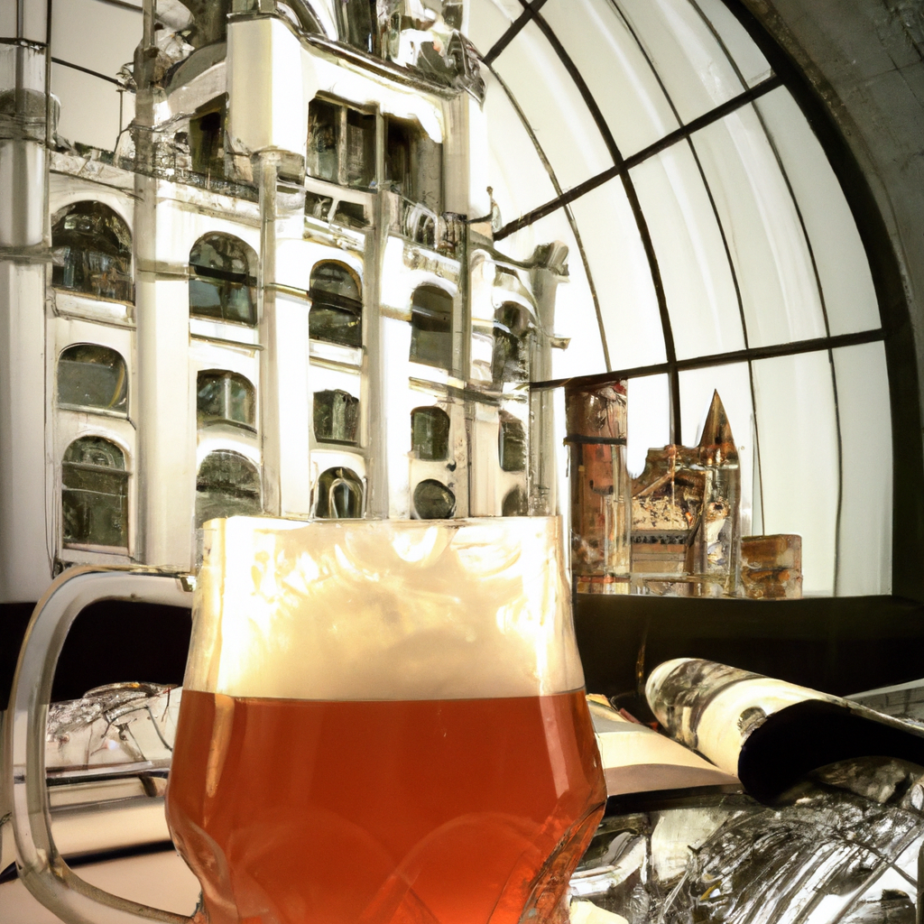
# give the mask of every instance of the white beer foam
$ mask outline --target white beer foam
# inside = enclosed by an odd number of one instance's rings
[[[584,685],[571,617],[570,590],[565,572],[560,518],[533,517],[430,521],[396,520],[331,520],[304,522],[265,518],[238,517],[206,523],[204,558],[197,585],[191,650],[184,685],[187,689],[244,697],[361,701],[535,696],[572,691]]]

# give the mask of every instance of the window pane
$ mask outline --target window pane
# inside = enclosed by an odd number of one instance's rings
[[[201,424],[205,420],[212,420],[224,417],[224,403],[225,379],[223,375],[216,375],[200,374],[198,378],[197,409]]]
[[[352,347],[360,347],[362,343],[362,334],[361,317],[357,312],[322,304],[314,304],[310,310],[309,315],[309,334],[310,338]]]
[[[127,376],[124,360],[117,352],[109,348],[88,344],[71,347],[63,351],[58,364],[58,403],[120,411],[127,411]]]
[[[730,246],[742,295],[749,347],[786,343],[826,336],[824,320],[811,258],[793,201],[775,156],[752,106],[745,107],[692,136]]]
[[[411,419],[412,439],[412,451],[418,459],[429,461],[441,461],[447,459],[449,455],[450,418],[443,409],[432,407],[414,409]]]
[[[806,595],[831,595],[834,591],[835,565],[835,539],[839,469],[836,418],[831,369],[827,353],[819,352],[757,361],[753,365],[761,473],[763,534],[796,534],[802,537],[803,571],[803,590]]]
[[[201,527],[204,522],[213,518],[240,515],[255,515],[261,513],[261,498],[260,477],[255,465],[239,453],[221,450],[208,455],[200,466],[197,478],[196,507],[196,526]]]
[[[718,34],[719,38],[748,85],[752,86],[771,76],[772,71],[770,65],[746,30],[729,10],[722,0],[695,0],[698,6]]]
[[[600,304],[609,350],[611,368],[617,370],[652,364],[665,361],[664,342],[658,306],[649,263],[621,180],[615,179],[577,200],[572,207],[590,263],[594,283]]]
[[[506,382],[514,383],[527,381],[529,376],[528,364],[529,348],[528,342],[529,332],[529,319],[518,304],[507,303],[495,312],[494,331],[494,342],[492,360],[492,377],[495,385],[499,386]]]
[[[670,442],[670,398],[668,377],[664,374],[631,379],[627,385],[628,413],[627,467],[631,476],[636,477],[643,471],[647,454],[649,448],[667,446]]]
[[[878,328],[881,324],[877,300],[866,254],[854,219],[839,183],[817,138],[789,92],[781,88],[758,101],[757,106],[782,160],[806,226],[822,285],[830,331],[834,335]]]
[[[525,471],[526,465],[527,443],[526,434],[522,422],[502,412],[499,436],[499,458],[501,469],[506,472],[520,472]]]
[[[72,204],[60,210],[52,219],[52,285],[96,297],[129,302],[133,300],[133,288],[131,271],[132,249],[130,233],[126,224],[112,209],[98,202],[86,201]]]
[[[196,315],[220,319],[222,315],[221,297],[222,293],[222,283],[216,279],[206,279],[195,277],[190,279],[189,286],[190,312]]]
[[[668,306],[677,357],[681,359],[743,349],[745,345],[737,297],[728,258],[709,197],[693,155],[687,144],[678,144],[633,169],[631,174],[654,245]]]
[[[339,263],[327,261],[316,264],[312,271],[310,281],[310,287],[315,297],[320,293],[325,293],[360,301],[361,297],[359,286],[352,272]]]
[[[322,518],[358,518],[362,516],[363,500],[363,484],[352,470],[345,468],[328,469],[320,476],[317,487],[316,516]]]
[[[320,441],[327,441],[355,443],[359,416],[359,403],[358,399],[339,389],[337,390],[315,392],[313,400],[313,422],[315,437]]]
[[[253,386],[245,380],[232,375],[229,382],[229,403],[228,416],[232,421],[253,427],[255,422],[254,393]]]
[[[128,474],[125,470],[124,454],[117,446],[99,437],[88,437],[74,441],[65,452],[62,467],[62,536],[65,544],[87,544],[123,548],[127,547],[128,523]]]
[[[509,88],[537,137],[563,189],[568,189],[612,166],[613,162],[600,133],[577,88],[552,48],[533,22],[524,27],[495,63],[495,68]]]
[[[428,478],[418,484],[414,492],[414,507],[420,519],[444,519],[451,518],[455,511],[455,497],[453,492],[439,482]]]
[[[502,87],[490,71],[482,69],[487,89],[484,106],[489,164],[479,183],[477,177],[473,177],[472,186],[476,191],[491,185],[494,197],[499,206],[502,223],[506,223],[555,198],[556,190],[516,110]],[[484,204],[487,213],[488,198],[485,193]]]
[[[893,458],[890,403],[885,350],[882,342],[838,349],[833,352],[837,386],[843,464],[843,480],[837,577],[837,595],[887,594],[891,591]]]
[[[504,2],[496,3],[491,0],[469,0],[469,16],[467,36],[483,56],[487,54],[516,18],[523,12],[518,2]]]
[[[341,107],[315,98],[309,105],[309,131],[308,154],[306,168],[309,175],[335,183],[339,181],[339,143]]]
[[[422,287],[414,291],[412,307],[412,335],[410,353],[410,360],[452,371],[452,345],[452,296],[442,290],[431,287]]]
[[[720,46],[689,0],[618,0],[617,6],[622,9],[656,69],[683,121],[688,122],[741,93],[744,89]]]
[[[375,160],[375,115],[361,113],[355,110],[347,109],[346,140],[344,158],[345,181],[347,185],[366,189],[374,178]]]
[[[557,287],[555,297],[554,333],[568,342],[567,349],[551,349],[553,379],[599,373],[607,371],[600,328],[590,283],[586,271],[580,248],[564,211],[559,210],[516,233],[501,243],[504,252],[528,261],[538,245],[559,241],[567,247],[567,276]],[[605,252],[605,248],[595,247],[593,252]],[[601,273],[607,269],[604,262]]]
[[[549,0],[540,11],[570,56],[577,64],[623,156],[631,155],[652,144],[678,127],[678,123],[654,74],[624,22],[608,0]]]

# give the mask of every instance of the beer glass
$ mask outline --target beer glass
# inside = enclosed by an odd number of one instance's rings
[[[348,520],[305,523],[264,518],[234,518],[206,523],[203,562],[196,589],[193,629],[167,797],[167,817],[177,848],[202,884],[202,902],[194,920],[214,924],[551,924],[567,921],[567,884],[602,815],[606,789],[583,692],[583,676],[573,631],[558,517],[436,521]],[[77,879],[55,854],[48,832],[18,804],[13,823],[49,847],[21,857],[26,884],[67,921],[188,920],[109,897]],[[54,902],[42,882],[53,879]]]

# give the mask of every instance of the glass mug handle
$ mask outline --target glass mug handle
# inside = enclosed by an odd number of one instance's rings
[[[68,924],[133,924],[154,921],[166,924],[189,924],[191,918],[142,905],[110,894],[83,881],[68,867],[56,848],[52,836],[45,773],[45,729],[53,679],[59,656],[71,625],[81,610],[92,602],[108,599],[123,599],[190,608],[192,596],[184,586],[181,575],[86,567],[70,569],[55,581],[37,605],[29,623],[14,678],[5,728],[3,779],[11,792],[13,833],[20,879],[39,901]]]

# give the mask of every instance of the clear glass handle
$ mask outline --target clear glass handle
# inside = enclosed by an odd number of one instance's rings
[[[191,918],[153,908],[111,895],[85,882],[70,870],[56,849],[52,836],[45,776],[45,729],[52,684],[58,659],[71,624],[83,608],[98,600],[122,599],[190,608],[192,599],[178,574],[105,570],[90,566],[71,569],[54,582],[35,608],[24,641],[13,683],[5,731],[3,775],[12,797],[12,821],[19,876],[32,895],[68,924],[136,924],[151,921],[188,924]]]

